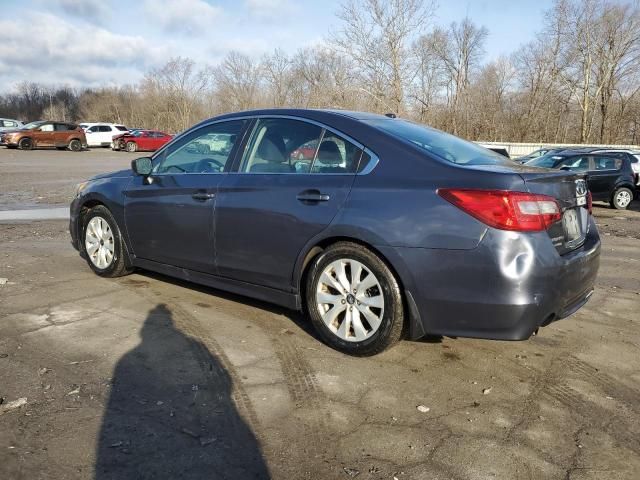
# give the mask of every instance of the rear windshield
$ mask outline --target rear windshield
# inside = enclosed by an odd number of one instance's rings
[[[127,131],[127,128],[124,126],[120,125],[116,125],[115,128],[120,131]]]
[[[365,121],[365,123],[385,131],[390,134],[401,139],[406,140],[422,148],[432,154],[452,163],[464,165],[489,165],[493,164],[512,165],[512,161],[505,157],[490,150],[447,133],[409,121],[397,119],[374,119]]]

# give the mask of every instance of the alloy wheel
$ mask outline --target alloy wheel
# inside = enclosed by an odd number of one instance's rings
[[[88,256],[93,265],[99,269],[105,269],[110,266],[113,261],[115,249],[114,235],[107,221],[101,217],[97,216],[90,220],[86,227],[85,238],[85,249]]]
[[[382,322],[384,314],[384,297],[380,282],[368,267],[360,262],[353,259],[339,259],[329,264],[322,273],[317,284],[316,301],[322,320],[331,332],[341,339],[350,342],[360,342],[369,338],[377,332]]]
[[[626,208],[631,202],[632,198],[630,192],[627,190],[620,190],[616,195],[616,202],[618,206],[622,208]]]

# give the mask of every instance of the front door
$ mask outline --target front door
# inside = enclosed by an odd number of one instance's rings
[[[54,146],[54,123],[46,123],[41,125],[35,133],[34,136],[35,145],[39,147],[49,147]]]
[[[134,255],[139,258],[207,273],[213,273],[214,261],[213,218],[217,189],[235,150],[205,152],[198,147],[202,140],[219,133],[233,134],[234,144],[243,127],[243,121],[232,121],[205,126],[188,134],[161,151],[153,159],[153,172],[148,178],[136,176],[125,192],[125,215],[127,228]]]
[[[225,176],[218,192],[215,217],[216,247],[216,263],[218,275],[260,285],[286,290],[291,288],[294,264],[304,246],[331,223],[345,201],[351,188],[362,150],[342,137],[313,124],[286,118],[261,118],[256,121],[236,172]],[[300,152],[304,145],[316,145],[311,154],[300,158]]]

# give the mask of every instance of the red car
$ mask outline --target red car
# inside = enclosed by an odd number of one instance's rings
[[[113,148],[117,150],[125,150],[129,152],[144,151],[154,151],[160,148],[171,140],[173,136],[163,132],[148,130],[135,130],[113,138]]]
[[[298,148],[291,152],[290,156],[292,159],[303,160],[313,160],[317,146],[317,141],[311,141],[304,144]]]

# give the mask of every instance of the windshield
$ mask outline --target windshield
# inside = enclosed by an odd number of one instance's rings
[[[550,154],[548,154],[526,162],[526,166],[532,166],[548,168],[554,168],[558,161],[563,159],[563,157]]]
[[[23,129],[33,129],[46,122],[42,121],[34,121],[29,123],[28,123],[21,127]]]
[[[385,131],[396,137],[406,140],[443,159],[456,164],[465,165],[513,165],[512,161],[501,155],[478,145],[455,136],[423,125],[400,119],[376,119],[364,121],[370,125]]]

